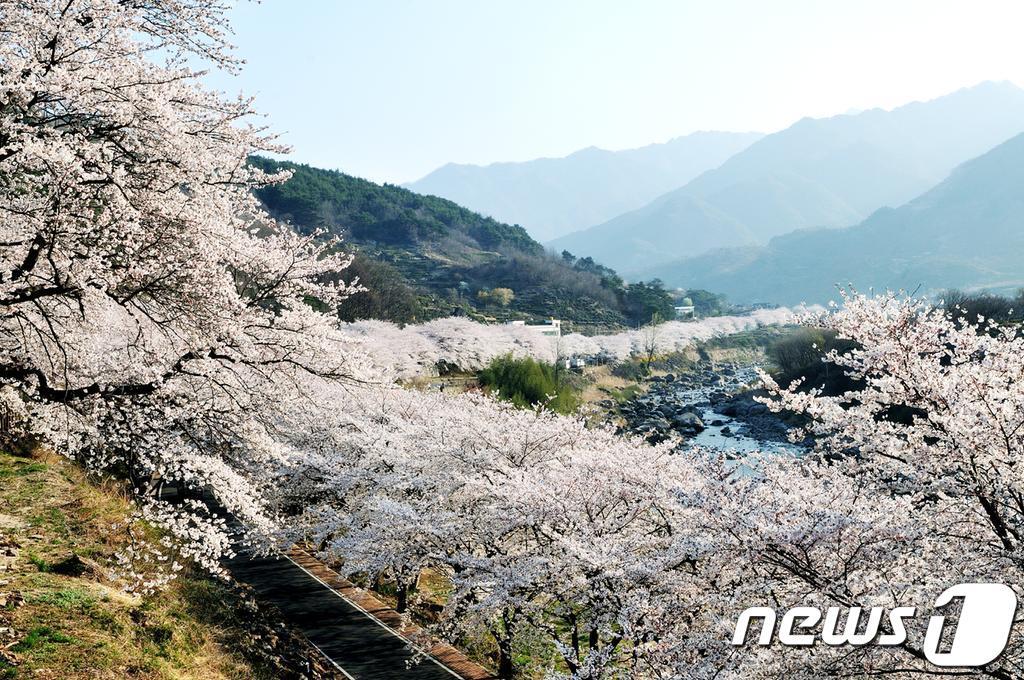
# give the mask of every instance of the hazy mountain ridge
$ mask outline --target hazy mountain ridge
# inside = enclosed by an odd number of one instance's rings
[[[1009,83],[985,83],[926,102],[917,102],[889,111],[879,109],[824,119],[803,119],[785,130],[762,138],[718,167],[641,208],[594,227],[554,240],[550,246],[591,256],[626,273],[644,271],[657,264],[719,248],[766,243],[770,238],[793,230],[811,227],[839,227],[855,224],[883,206],[899,206],[944,179],[955,166],[1024,131],[1024,91]]]
[[[624,151],[611,151],[590,147],[561,158],[543,158],[530,161],[497,163],[485,166],[448,164],[405,187],[419,193],[441,196],[507,223],[522,224],[538,241],[546,241],[575,230],[582,229],[643,205],[662,193],[683,185],[706,170],[717,166],[762,137],[760,133],[698,132],[662,143]]]
[[[1024,133],[955,169],[948,179],[901,207],[880,209],[856,226],[840,229],[814,229],[797,231],[772,239],[765,248],[721,250],[648,270],[649,275],[662,277],[669,285],[706,287],[727,294],[735,301],[765,301],[783,304],[826,301],[837,297],[836,285],[854,284],[860,290],[902,289],[927,294],[950,288],[1011,290],[1024,284]]]

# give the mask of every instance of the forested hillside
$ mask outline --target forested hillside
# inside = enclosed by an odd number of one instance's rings
[[[613,270],[596,265],[592,260],[550,255],[518,225],[508,225],[478,214],[445,199],[420,195],[395,185],[380,185],[339,172],[257,157],[250,162],[267,171],[290,170],[294,174],[286,182],[257,190],[257,195],[274,217],[290,221],[297,230],[307,234],[320,227],[344,238],[347,249],[357,253],[354,264],[344,275],[349,281],[356,277],[371,290],[354,295],[341,311],[345,319],[372,318],[406,322],[459,314],[499,320],[555,317],[582,325],[610,327],[647,322],[656,311],[664,318],[672,306],[667,292],[658,285],[626,285]]]
[[[410,245],[441,242],[446,239],[456,239],[469,250],[513,249],[537,254],[543,249],[520,227],[507,225],[465,209],[450,201],[432,196],[423,196],[395,186],[378,184],[339,172],[316,169],[305,165],[254,158],[253,163],[266,170],[290,169],[294,174],[289,182],[260,189],[259,196],[276,214],[287,215],[302,229],[325,226],[343,230],[355,242],[373,241],[391,245]],[[451,255],[459,250],[448,245],[446,252]]]

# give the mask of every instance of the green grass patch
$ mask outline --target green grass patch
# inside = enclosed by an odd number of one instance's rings
[[[38,472],[46,471],[47,467],[44,463],[27,462],[12,458],[8,458],[6,464],[0,465],[0,478],[19,477],[23,477],[31,475]]]
[[[45,649],[46,645],[61,644],[67,644],[73,642],[73,638],[49,626],[37,626],[31,630],[23,639],[11,647],[12,651],[19,653],[24,653],[32,650]]]
[[[626,403],[644,391],[641,385],[635,384],[631,384],[619,389],[607,389],[603,390],[615,401],[619,404]]]
[[[48,527],[65,538],[69,533],[69,521],[67,516],[61,508],[55,507],[48,507],[34,515],[31,520],[32,525],[36,527]]]
[[[49,562],[34,552],[30,552],[27,557],[30,563],[34,565],[40,573],[47,573],[51,570],[51,566]]]
[[[68,588],[55,591],[31,594],[26,597],[27,601],[31,603],[51,605],[62,610],[83,609],[88,608],[96,603],[96,598],[85,590],[74,588]]]

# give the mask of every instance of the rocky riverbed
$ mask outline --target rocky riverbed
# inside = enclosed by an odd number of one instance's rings
[[[647,380],[648,390],[618,406],[621,431],[641,435],[653,442],[663,441],[673,436],[680,436],[692,444],[739,452],[757,450],[790,451],[798,454],[804,447],[788,442],[789,426],[753,397],[759,392],[749,389],[757,380],[756,367],[750,365],[720,364],[715,366],[703,365],[691,372],[652,377]]]

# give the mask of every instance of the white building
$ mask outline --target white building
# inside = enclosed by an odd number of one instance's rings
[[[675,318],[677,320],[695,319],[696,317],[694,304],[692,298],[688,297],[676,297],[677,306],[674,306]]]
[[[526,327],[544,336],[549,337],[559,338],[561,334],[561,321],[557,319],[551,319],[540,324],[528,324],[524,321],[520,320],[509,322],[509,325]]]

